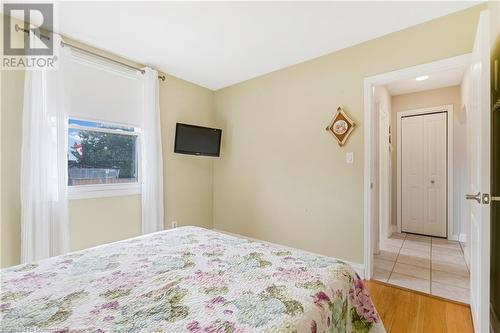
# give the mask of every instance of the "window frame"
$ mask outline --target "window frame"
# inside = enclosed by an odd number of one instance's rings
[[[66,181],[68,192],[68,200],[109,197],[135,195],[141,194],[142,173],[141,170],[141,129],[133,125],[119,123],[93,119],[85,119],[71,116],[66,119],[67,130],[66,133],[66,155],[69,147],[69,130],[72,129],[90,131],[113,134],[135,136],[136,138],[136,148],[135,146],[136,156],[137,181],[132,183],[98,184],[78,185],[69,185]],[[99,128],[74,124],[70,124],[70,120],[82,121],[100,123],[106,125],[114,125],[120,127],[125,127],[134,128],[134,131],[128,131],[117,129]],[[69,171],[66,173],[69,178]]]

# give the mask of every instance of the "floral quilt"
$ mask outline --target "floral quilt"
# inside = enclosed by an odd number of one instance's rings
[[[160,332],[219,333],[268,332],[384,332],[384,328],[361,280],[349,265],[335,259],[277,245],[249,240],[195,227],[183,227],[71,253],[28,264],[2,269],[1,276],[0,310],[1,315],[0,332]]]

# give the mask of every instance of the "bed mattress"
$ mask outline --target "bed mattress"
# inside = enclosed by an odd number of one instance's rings
[[[54,332],[189,332],[193,333],[293,332],[384,332],[384,328],[361,279],[348,264],[332,258],[272,244],[250,240],[196,227],[182,227],[50,258],[38,262],[6,268],[1,271],[0,329],[5,332],[47,331]]]

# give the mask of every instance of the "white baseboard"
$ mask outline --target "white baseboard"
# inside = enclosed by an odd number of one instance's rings
[[[213,231],[215,231],[233,236],[247,239],[249,240],[256,241],[273,245],[277,245],[288,248],[298,250],[315,254],[315,253],[308,251],[300,249],[298,249],[288,246],[280,244],[277,244],[270,242],[254,238],[239,234],[229,232],[221,230],[216,228],[212,228]],[[364,275],[365,268],[363,263],[357,263],[346,260],[344,260],[340,258],[333,258],[344,262],[350,265],[359,276],[363,279],[365,278],[365,273]],[[320,255],[322,254],[317,254]]]
[[[395,233],[397,233],[397,226],[395,225],[390,224],[388,230],[388,234],[383,237],[388,239]],[[388,237],[384,237],[386,236]]]
[[[461,233],[458,238],[459,241],[463,243],[467,243],[467,235],[463,233]]]

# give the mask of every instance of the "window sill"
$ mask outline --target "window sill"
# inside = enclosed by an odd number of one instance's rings
[[[136,183],[131,184],[108,184],[88,185],[68,186],[68,199],[72,200],[94,198],[111,197],[133,195],[141,194],[141,186]]]

